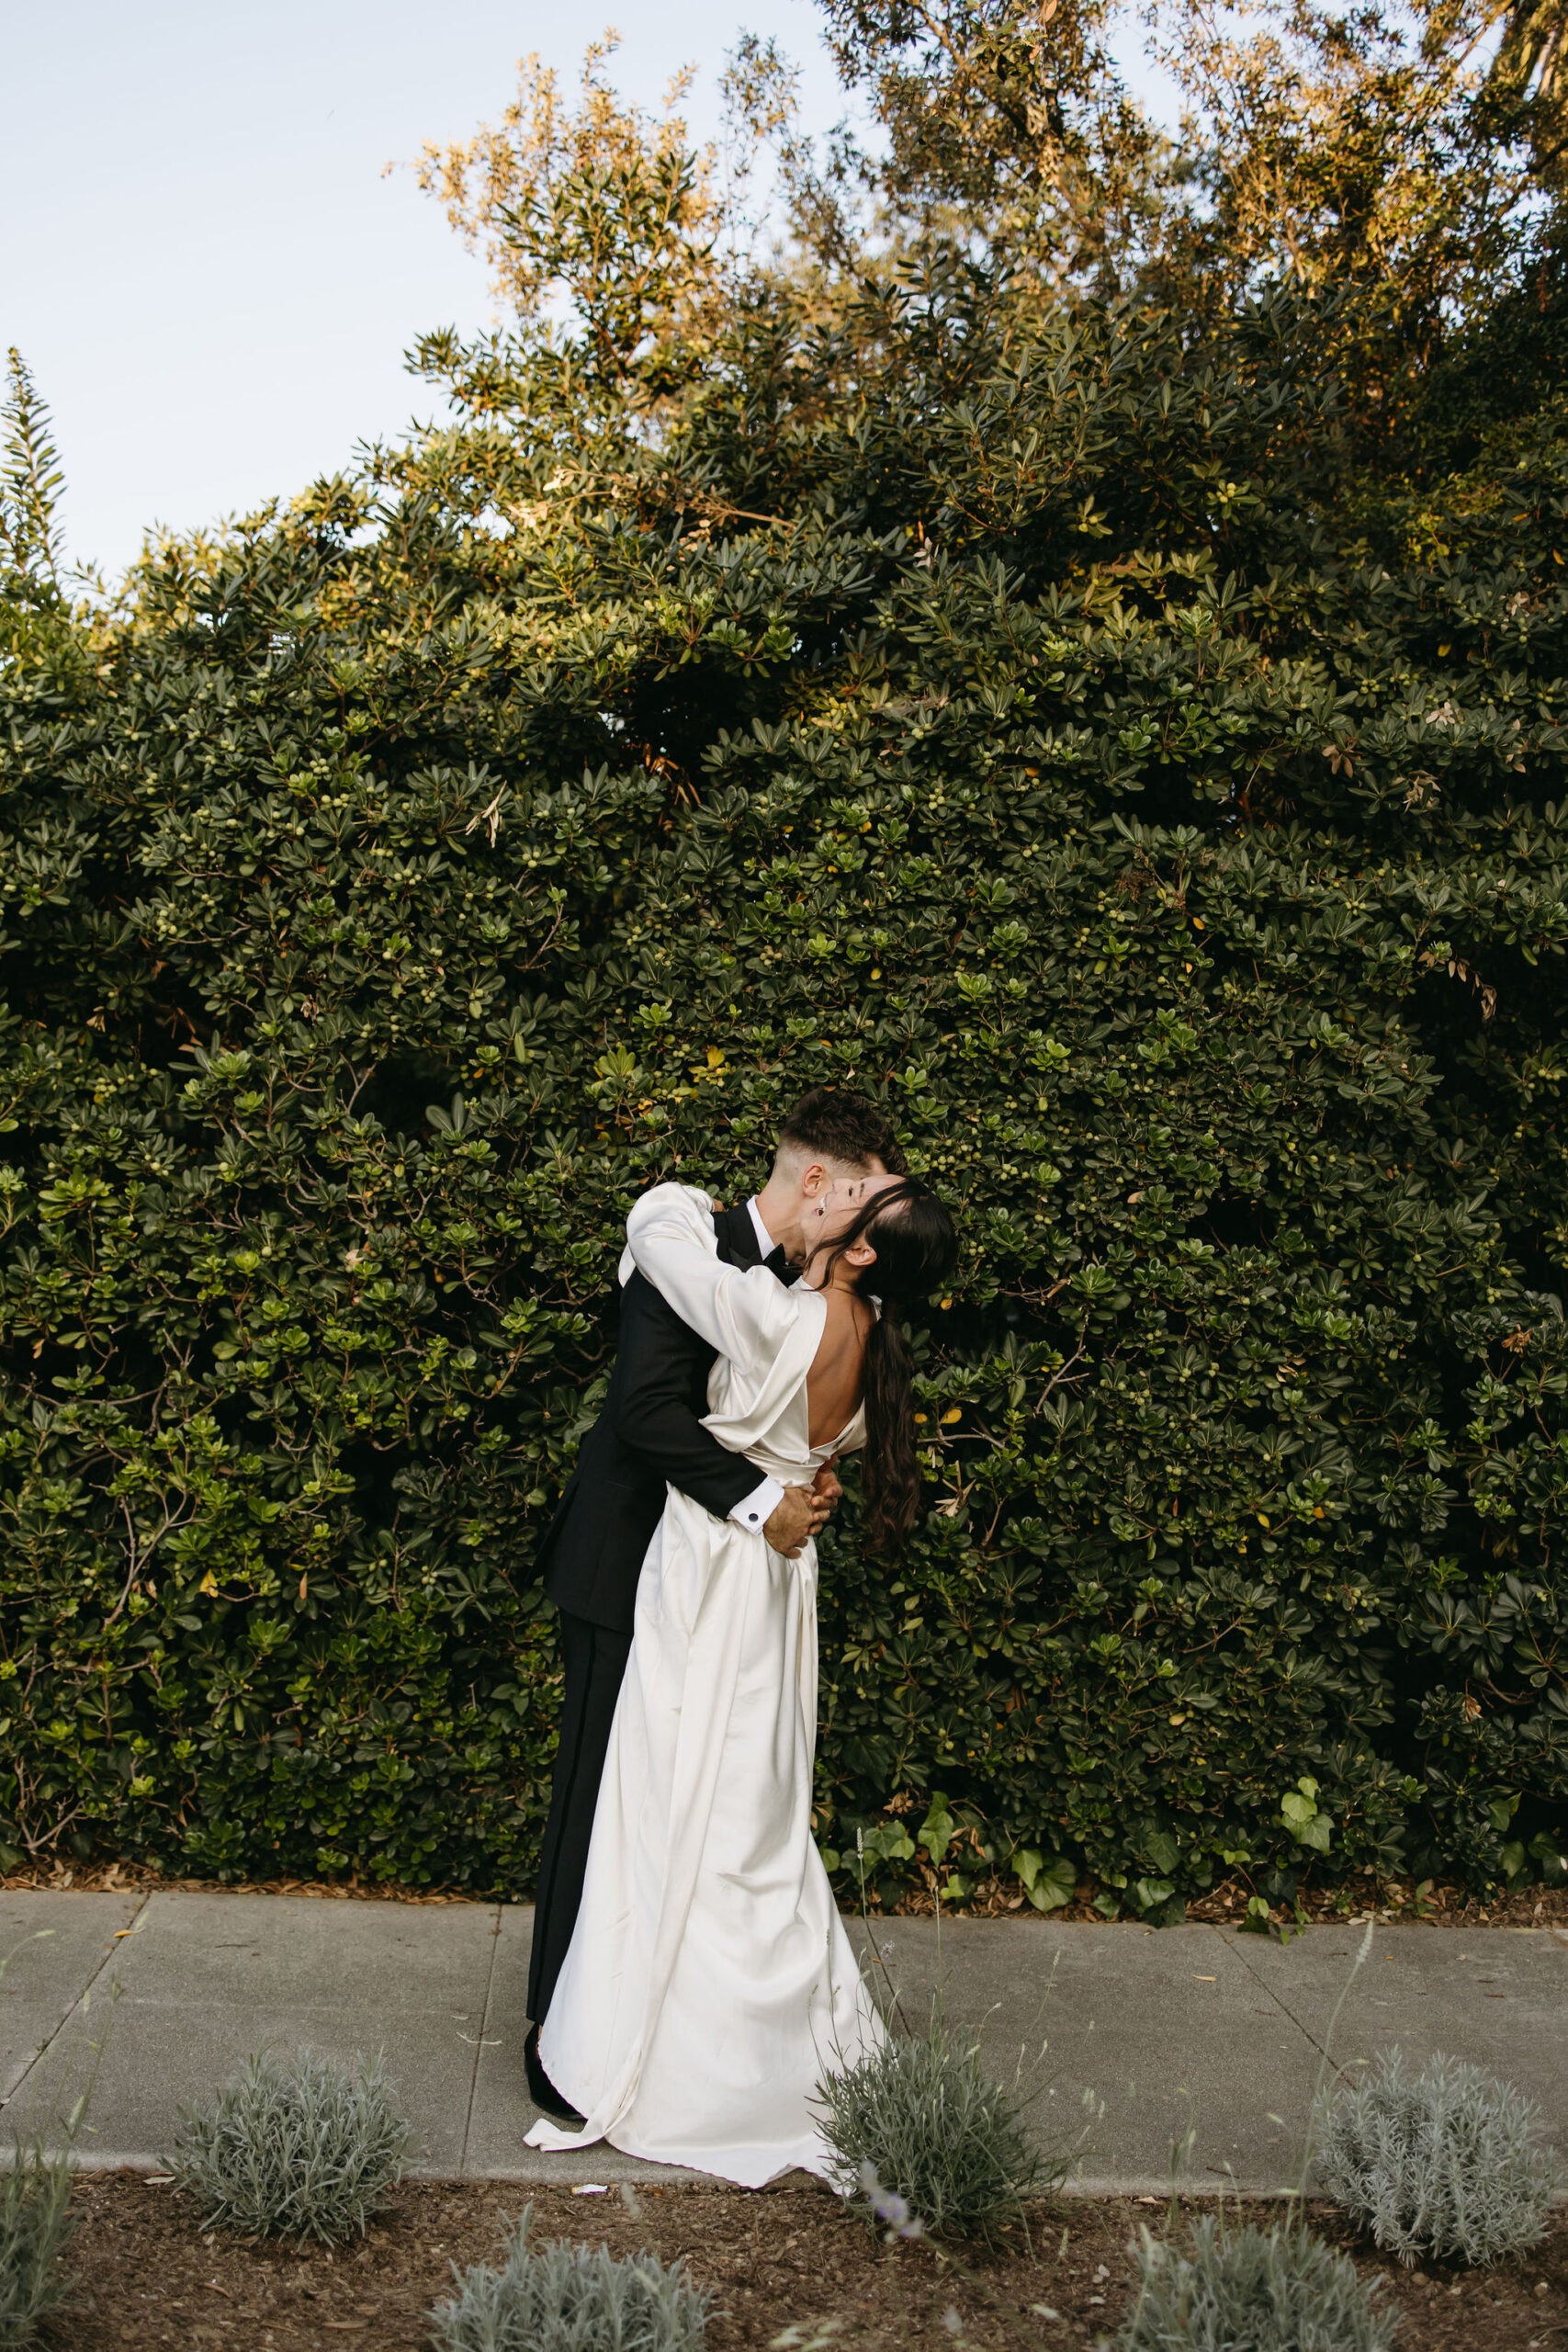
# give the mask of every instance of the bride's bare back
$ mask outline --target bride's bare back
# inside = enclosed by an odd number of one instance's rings
[[[826,1293],[827,1312],[822,1336],[807,1374],[808,1433],[813,1449],[829,1444],[845,1430],[862,1402],[865,1347],[874,1319],[874,1310],[850,1288],[829,1285]]]

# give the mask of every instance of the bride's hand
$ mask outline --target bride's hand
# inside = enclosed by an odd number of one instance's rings
[[[818,1468],[812,1482],[812,1490],[822,1506],[822,1515],[818,1524],[824,1523],[827,1517],[842,1498],[844,1489],[835,1472],[834,1465],[838,1457],[833,1455]]]

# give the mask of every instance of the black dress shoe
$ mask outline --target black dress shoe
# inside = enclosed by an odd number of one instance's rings
[[[546,2072],[538,2052],[538,2028],[536,2024],[530,2027],[525,2043],[525,2075],[530,2097],[535,2106],[554,2120],[565,2124],[581,2125],[586,2119],[569,2103],[556,2088]]]

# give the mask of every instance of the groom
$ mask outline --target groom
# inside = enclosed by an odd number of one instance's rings
[[[582,2120],[550,2083],[538,2058],[537,2040],[571,1936],[581,1896],[591,1830],[615,1704],[631,1645],[638,1573],[671,1485],[714,1514],[761,1532],[773,1550],[794,1557],[821,1527],[841,1491],[830,1470],[819,1471],[813,1487],[784,1487],[728,1450],[701,1424],[715,1353],[638,1272],[622,1290],[618,1351],[601,1417],[582,1442],[577,1464],[536,1562],[559,1613],[564,1683],[560,1736],[540,1862],[527,2005],[532,2025],[524,2049],[528,2087],[536,2105],[560,2121]],[[803,1219],[833,1182],[904,1170],[904,1160],[880,1112],[863,1096],[818,1087],[797,1102],[780,1130],[773,1170],[761,1193],[746,1204],[714,1212],[719,1258],[742,1269],[763,1263],[783,1282],[792,1281],[806,1250]]]

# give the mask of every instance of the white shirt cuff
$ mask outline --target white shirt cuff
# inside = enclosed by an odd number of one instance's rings
[[[784,1490],[783,1485],[768,1476],[750,1494],[734,1506],[728,1515],[731,1520],[750,1531],[760,1532],[773,1511],[784,1499]]]

